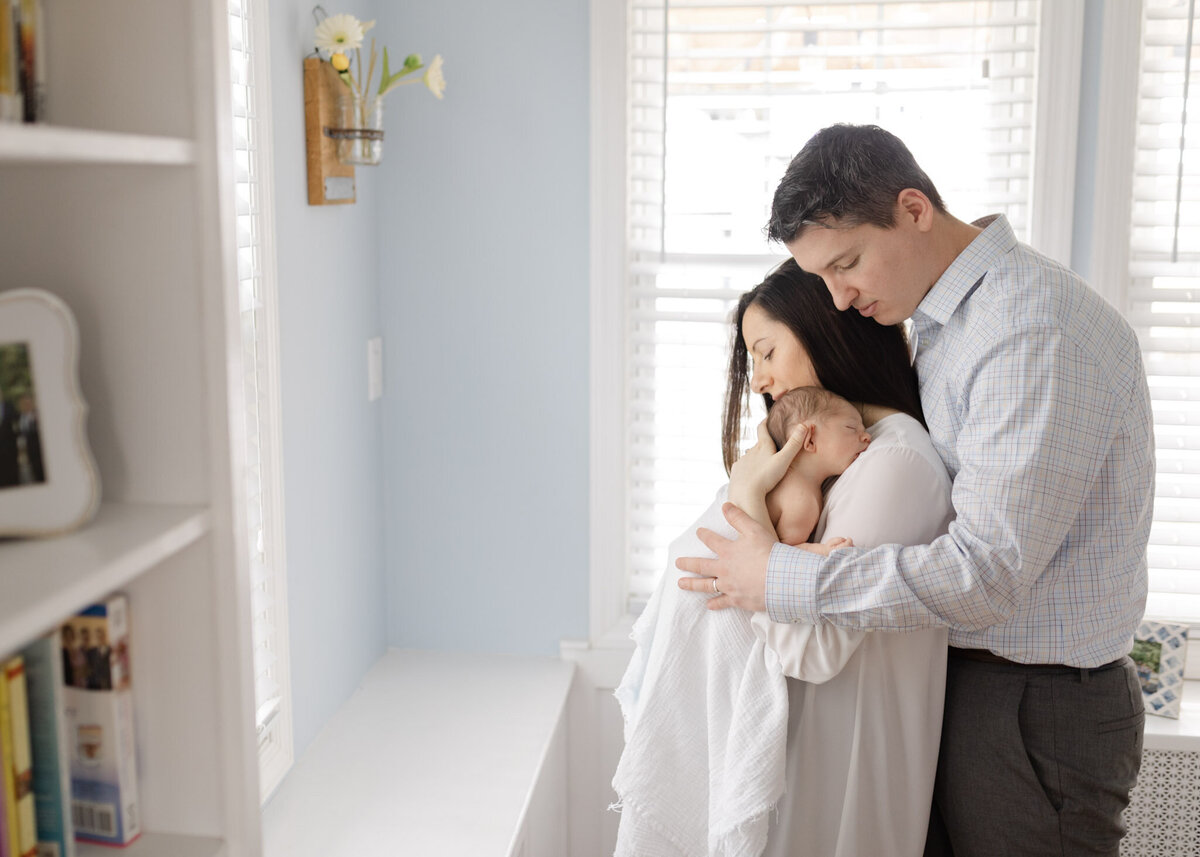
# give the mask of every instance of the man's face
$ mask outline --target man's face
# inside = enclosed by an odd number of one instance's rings
[[[927,254],[917,224],[898,207],[896,226],[886,229],[873,225],[841,226],[836,220],[829,224],[809,226],[795,239],[787,244],[788,250],[802,269],[822,277],[838,309],[852,308],[884,325],[896,324],[910,317],[937,278],[930,279],[923,258]]]

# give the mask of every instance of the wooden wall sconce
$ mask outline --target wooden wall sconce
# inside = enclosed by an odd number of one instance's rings
[[[353,166],[341,163],[337,156],[337,141],[325,133],[327,128],[340,125],[336,95],[344,85],[330,65],[316,57],[304,58],[304,86],[307,162],[308,201],[310,205],[351,204],[355,202],[355,170]]]

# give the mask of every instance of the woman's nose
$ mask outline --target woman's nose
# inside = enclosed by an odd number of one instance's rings
[[[751,389],[754,394],[759,395],[763,393],[767,386],[766,380],[761,372],[756,368],[752,374],[750,383]]]

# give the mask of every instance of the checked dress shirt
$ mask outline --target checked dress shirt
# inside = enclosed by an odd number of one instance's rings
[[[1118,312],[1069,270],[1019,242],[1003,215],[976,223],[985,228],[941,276],[914,312],[915,354],[922,403],[931,438],[952,479],[955,520],[948,533],[928,545],[836,550],[828,559],[779,543],[773,548],[767,570],[766,611],[774,621],[814,623],[824,619],[844,627],[900,631],[946,624],[951,646],[990,650],[1015,662],[1096,667],[1126,655],[1143,612],[1147,588],[1146,548],[1152,517],[1155,465],[1149,392],[1136,335]]]

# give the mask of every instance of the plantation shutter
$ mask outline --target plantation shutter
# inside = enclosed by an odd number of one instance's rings
[[[629,608],[639,613],[666,563],[667,545],[705,509],[726,477],[720,459],[720,415],[727,363],[728,317],[739,295],[756,284],[785,251],[766,244],[763,234],[773,190],[791,158],[814,132],[834,122],[877,123],[901,137],[929,172],[951,212],[965,221],[1002,211],[1024,241],[1029,231],[1040,4],[1034,0],[915,2],[750,3],[743,0],[632,0],[629,18],[628,269],[626,303],[626,439],[630,465],[628,481]],[[753,412],[744,445],[749,445],[761,413]]]
[[[1200,48],[1196,47],[1196,0],[1144,0],[1130,237],[1128,315],[1141,338],[1153,404],[1158,465],[1154,523],[1149,546],[1150,588],[1147,615],[1200,622],[1200,100]]]
[[[244,409],[247,445],[245,478],[255,680],[256,722],[261,751],[276,737],[272,729],[288,701],[280,675],[286,650],[285,602],[281,591],[282,557],[274,546],[282,544],[281,534],[270,533],[271,524],[280,520],[271,472],[277,450],[270,448],[275,436],[270,425],[274,344],[269,334],[268,307],[264,302],[264,287],[271,258],[268,213],[264,196],[268,177],[262,158],[264,118],[259,110],[263,89],[256,77],[255,14],[266,9],[252,0],[229,0],[233,121],[236,174],[237,259],[244,370]]]

